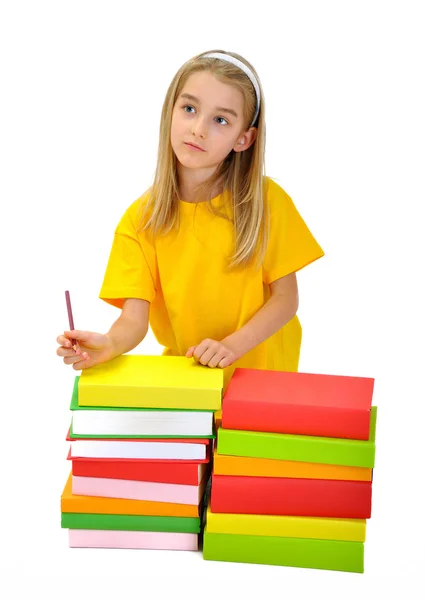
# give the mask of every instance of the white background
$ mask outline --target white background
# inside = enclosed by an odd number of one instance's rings
[[[394,591],[409,598],[424,597],[424,505],[423,484],[424,354],[423,240],[424,164],[424,21],[420,11],[423,2],[321,1],[135,2],[53,1],[26,2],[2,1],[0,11],[1,111],[0,146],[2,401],[1,415],[1,585],[12,585],[3,597],[108,598],[125,597],[228,597],[371,598]],[[74,374],[55,354],[57,334],[68,327],[63,290],[71,290],[76,328],[106,331],[119,312],[97,299],[116,224],[127,206],[150,186],[155,168],[160,112],[166,91],[177,69],[194,54],[216,48],[238,52],[252,62],[260,75],[266,98],[267,142],[266,171],[288,192],[327,255],[299,273],[300,316],[304,329],[300,371],[375,377],[374,403],[379,407],[372,517],[368,523],[364,575],[311,570],[203,561],[201,553],[68,549],[66,531],[60,529],[60,497],[69,469],[65,436],[70,421],[69,404]],[[151,334],[135,352],[157,354],[161,351]]]

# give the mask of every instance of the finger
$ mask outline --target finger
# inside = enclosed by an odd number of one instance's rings
[[[234,358],[230,356],[226,356],[218,363],[218,367],[221,368],[225,368],[229,366],[234,363]]]
[[[63,362],[68,365],[73,365],[79,362],[83,362],[90,358],[89,357],[88,354],[84,352],[80,355],[67,356],[63,358]]]
[[[210,361],[219,351],[219,344],[217,344],[213,343],[213,344],[209,346],[199,358],[199,362],[202,364],[206,366]]]
[[[61,357],[67,357],[76,356],[77,353],[71,348],[68,348],[61,346],[62,347],[58,347],[56,351],[56,354]],[[80,353],[81,355],[81,350]]]
[[[193,358],[198,362],[203,353],[206,351],[209,346],[210,342],[211,341],[207,339],[202,341],[199,345],[195,347],[193,354]]]
[[[224,352],[217,352],[210,360],[208,363],[208,367],[213,368],[217,367],[217,366],[225,357],[225,356]]]
[[[59,345],[66,347],[71,347],[71,343],[70,339],[69,339],[63,335],[59,335],[56,340]]]
[[[57,355],[64,357],[65,356],[69,356],[80,355],[84,352],[78,344],[72,346],[71,343],[67,343],[63,346],[59,347],[56,351]]]
[[[191,346],[193,347],[190,347],[187,351],[185,355],[187,358],[191,358],[193,355],[194,349],[195,351],[196,346]]]
[[[208,339],[202,340],[202,341],[195,349],[193,353],[193,358],[199,362],[199,361],[201,357],[207,349],[213,346],[213,345],[219,343],[213,341],[215,340],[211,340],[207,338]]]
[[[93,365],[89,356],[86,356],[88,357],[84,360],[81,360],[77,362],[73,365],[73,369],[76,370],[81,370],[89,367]]]
[[[64,331],[64,335],[69,339],[74,339],[78,341],[83,342],[88,340],[90,336],[90,332],[79,330],[67,330],[69,331]]]

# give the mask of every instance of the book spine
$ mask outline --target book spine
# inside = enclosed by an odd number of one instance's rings
[[[76,460],[72,461],[72,475],[79,476],[118,479],[123,479],[187,485],[198,485],[198,480],[199,464],[169,464],[151,463],[133,460],[133,461],[118,460],[114,461],[105,459],[96,461],[86,460]]]
[[[238,430],[231,430],[220,428],[218,432],[218,438],[217,453],[226,455],[308,462],[357,467],[374,468],[375,446],[374,442],[310,436],[303,436],[287,434],[254,432]]]
[[[316,463],[256,458],[250,458],[238,456],[227,456],[216,452],[214,455],[214,470],[217,475],[252,476],[265,477],[281,477],[315,479],[346,480],[372,481],[372,469],[361,467],[349,467],[334,465]]]
[[[371,517],[371,508],[372,486],[371,482],[277,478],[222,476],[214,474],[212,480],[211,511],[219,513],[285,515],[319,517],[348,518],[365,519]]]
[[[138,481],[119,479],[101,478],[72,476],[72,493],[75,495],[96,497],[117,498],[132,500],[141,500],[164,503],[172,503],[198,506],[204,485],[187,486],[185,485]]]
[[[96,548],[142,549],[152,549],[198,551],[198,535],[190,533],[174,533],[154,532],[132,531],[118,531],[69,529],[69,547]]]
[[[365,440],[369,439],[371,414],[370,410],[342,409],[338,407],[299,405],[262,401],[248,401],[230,398],[225,396],[223,403],[222,428],[229,429],[265,432],[340,438],[359,440]]]
[[[266,537],[245,535],[223,534],[209,532],[207,527],[203,540],[203,559],[209,560],[298,567],[333,570],[363,573],[364,569],[364,543],[329,540],[316,540],[292,538]]]
[[[78,400],[79,406],[130,408],[155,408],[170,409],[217,410],[221,408],[222,394],[221,388],[202,389],[177,387],[173,388],[129,386],[116,384],[91,384],[87,385],[80,379],[78,390]]]

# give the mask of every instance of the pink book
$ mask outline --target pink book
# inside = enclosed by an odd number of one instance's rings
[[[69,547],[92,548],[146,549],[198,551],[198,534],[184,533],[151,532],[137,531],[84,530],[77,529],[69,529]]]
[[[72,495],[93,496],[112,498],[119,498],[133,500],[140,500],[194,505],[198,506],[202,498],[208,477],[205,475],[199,486],[189,485],[174,484],[117,479],[90,477],[72,476]]]

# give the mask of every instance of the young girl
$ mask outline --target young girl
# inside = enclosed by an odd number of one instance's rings
[[[219,50],[195,56],[180,68],[168,89],[162,111],[157,165],[153,186],[127,209],[117,227],[99,298],[122,310],[121,314],[106,334],[73,330],[59,336],[57,354],[77,371],[109,360],[134,348],[145,338],[149,323],[158,342],[165,347],[164,354],[185,356],[213,368],[237,367],[297,371],[301,341],[301,327],[297,316],[298,300],[296,272],[324,254],[289,197],[280,186],[264,174],[265,134],[265,108],[262,88],[255,69],[240,55]],[[71,346],[71,339],[77,339],[76,351]]]

